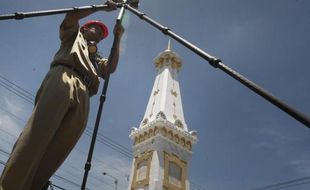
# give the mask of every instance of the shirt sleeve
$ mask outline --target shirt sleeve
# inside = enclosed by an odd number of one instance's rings
[[[59,35],[60,39],[62,42],[66,41],[66,40],[71,38],[72,36],[76,36],[79,30],[79,26],[78,24],[71,26],[73,27],[65,28],[63,26],[63,22],[60,26]]]

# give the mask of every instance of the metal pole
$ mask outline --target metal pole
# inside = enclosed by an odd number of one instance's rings
[[[208,61],[210,65],[211,65],[215,68],[219,68],[220,69],[243,84],[250,89],[262,97],[288,114],[295,119],[302,123],[307,127],[310,128],[310,118],[298,111],[294,109],[261,87],[240,74],[227,66],[223,64],[221,60],[217,58],[210,55],[191,43],[187,41],[173,32],[167,27],[163,26],[159,23],[153,20],[147,16],[143,13],[139,11],[127,4],[123,6],[141,19],[144,20],[156,28],[159,29],[162,33],[171,37],[195,53],[204,59]]]
[[[26,18],[32,17],[43,16],[53,15],[60,14],[77,11],[88,10],[92,10],[96,11],[99,10],[104,9],[109,5],[92,5],[88,6],[76,7],[62,9],[50,10],[37,11],[29,12],[15,12],[14,14],[10,14],[0,15],[0,20],[4,20],[13,19],[20,20]]]
[[[96,121],[93,134],[92,137],[91,144],[89,150],[88,157],[86,163],[85,163],[83,180],[81,188],[81,190],[85,190],[88,174],[91,168],[91,162],[95,145],[96,140],[99,126],[101,113],[102,113],[103,105],[106,99],[106,95],[110,77],[110,71],[111,67],[108,67],[108,71],[104,84],[100,98],[100,102],[97,114]],[[116,22],[122,22],[122,20],[124,12],[124,7],[122,4],[121,10],[117,19]],[[110,54],[111,55],[113,50],[115,49],[112,46]],[[117,181],[116,183],[116,188],[117,186]],[[113,44],[114,46],[114,41]]]
[[[95,145],[96,140],[99,127],[100,120],[103,107],[104,103],[106,99],[106,95],[109,82],[110,74],[110,72],[109,71],[106,77],[100,98],[100,102],[96,118],[95,126],[94,129],[90,146],[86,163],[85,163],[83,180],[82,183],[81,190],[85,190],[88,174],[91,168],[91,162]],[[109,69],[110,71],[110,66]]]

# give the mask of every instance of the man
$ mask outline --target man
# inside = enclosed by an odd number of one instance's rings
[[[24,129],[14,146],[10,157],[0,179],[0,190],[41,190],[48,180],[64,161],[78,140],[86,125],[89,111],[89,97],[97,93],[99,82],[99,76],[104,78],[108,72],[114,72],[118,63],[120,40],[124,30],[121,24],[117,23],[114,28],[114,39],[109,60],[96,58],[96,52],[90,53],[95,47],[89,45],[91,42],[96,44],[108,35],[108,29],[104,24],[98,21],[89,21],[79,29],[78,21],[83,18],[95,12],[96,11],[75,11],[66,15],[60,27],[60,35],[61,45],[52,62],[51,67],[40,87],[37,93],[33,112]],[[116,9],[116,4],[107,0],[105,11],[111,11]]]

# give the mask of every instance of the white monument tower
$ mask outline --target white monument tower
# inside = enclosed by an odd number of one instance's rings
[[[188,168],[192,153],[192,147],[197,141],[197,133],[194,131],[189,132],[184,118],[180,90],[177,74],[182,65],[180,57],[175,53],[171,51],[169,40],[168,49],[155,58],[154,63],[157,70],[157,74],[152,91],[143,120],[138,128],[133,128],[129,137],[134,141],[133,150],[133,160],[129,185],[128,190],[189,190],[190,186],[188,178]]]

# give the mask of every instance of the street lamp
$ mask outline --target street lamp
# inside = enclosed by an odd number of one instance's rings
[[[113,176],[108,174],[109,173],[104,172],[101,174],[111,177],[113,179],[114,179],[115,186],[115,190],[117,190],[118,180],[117,178]]]

